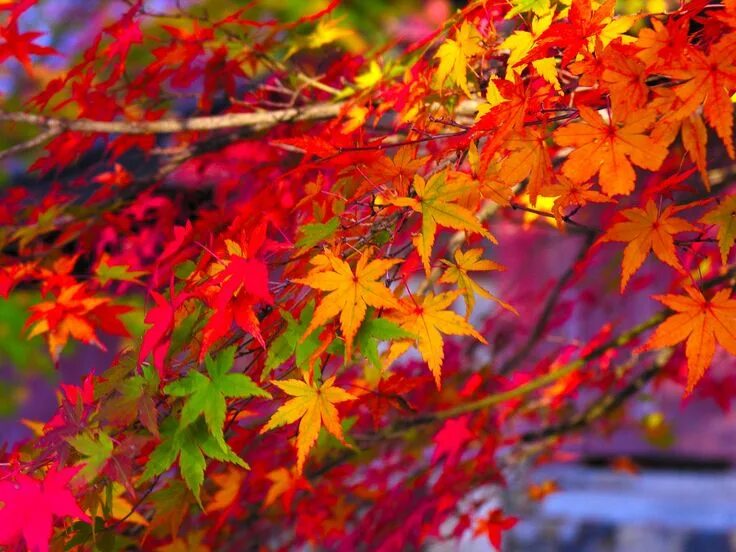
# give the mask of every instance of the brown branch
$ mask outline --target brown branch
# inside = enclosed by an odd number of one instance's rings
[[[335,118],[345,106],[346,102],[333,103],[320,103],[299,107],[249,113],[230,113],[218,115],[193,117],[184,119],[164,119],[153,121],[104,121],[88,119],[72,119],[58,118],[23,112],[12,112],[0,111],[0,121],[23,123],[53,129],[57,132],[70,131],[95,133],[139,135],[148,134],[166,134],[195,131],[208,131],[238,128],[249,128],[255,131],[268,129],[281,123]],[[472,115],[477,108],[479,102],[470,100],[462,103],[456,111],[457,115],[462,116]]]
[[[10,147],[4,150],[0,151],[0,160],[4,159],[9,157],[32,149],[57,136],[61,131],[56,128],[49,128],[49,129],[30,139]]]
[[[165,134],[194,131],[207,131],[237,128],[251,128],[255,130],[263,130],[284,122],[328,119],[337,116],[345,104],[341,102],[335,103],[323,103],[308,106],[250,113],[232,113],[210,116],[202,116],[183,119],[165,119],[153,121],[103,121],[87,119],[67,119],[50,117],[22,112],[0,112],[0,121],[8,121],[31,124],[57,130],[55,132],[71,131],[97,133],[138,135],[147,134]]]

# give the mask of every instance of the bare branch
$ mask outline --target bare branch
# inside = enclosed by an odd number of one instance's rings
[[[0,160],[4,159],[9,157],[32,149],[38,146],[60,134],[60,130],[51,127],[50,129],[39,134],[33,138],[8,148],[4,150],[0,151]]]
[[[344,101],[333,103],[323,103],[277,110],[248,113],[229,113],[220,115],[195,117],[184,119],[165,119],[154,121],[103,121],[87,119],[71,119],[57,118],[23,112],[12,112],[0,111],[0,121],[24,123],[53,129],[57,132],[70,131],[111,134],[141,135],[146,134],[166,134],[195,131],[207,131],[238,128],[250,128],[255,131],[268,129],[280,123],[329,119],[337,116],[346,104]],[[478,102],[471,100],[460,105],[456,111],[458,116],[468,116],[475,112]]]

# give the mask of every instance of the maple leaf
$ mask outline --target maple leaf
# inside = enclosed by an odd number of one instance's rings
[[[95,276],[103,287],[112,280],[137,283],[140,284],[139,277],[146,275],[146,271],[136,271],[130,270],[130,266],[126,265],[112,265],[108,264],[109,258],[104,255],[99,261],[95,269]]]
[[[504,49],[509,49],[510,53],[507,62],[507,79],[513,80],[515,74],[520,75],[528,65],[520,61],[527,55],[534,45],[536,38],[552,24],[553,15],[548,9],[539,17],[533,17],[531,24],[531,31],[516,31],[505,39],[498,47]],[[557,60],[553,57],[546,57],[541,59],[536,59],[530,63],[542,78],[559,90],[560,88],[557,72]],[[549,0],[543,0],[546,4],[549,9]]]
[[[46,473],[42,481],[23,474],[15,474],[11,480],[6,478],[0,482],[0,501],[3,505],[0,509],[0,545],[14,546],[22,536],[28,549],[33,552],[45,552],[49,550],[49,541],[51,537],[54,517],[69,517],[87,522],[92,521],[78,506],[72,493],[68,487],[70,481],[79,471],[79,467],[58,469],[52,466]]]
[[[152,352],[154,364],[161,378],[165,376],[165,361],[170,346],[172,333],[174,328],[176,311],[191,295],[184,293],[173,296],[171,302],[158,292],[152,291],[151,295],[157,305],[148,310],[144,319],[145,323],[153,325],[144,334],[140,348],[138,362],[140,366]]]
[[[311,332],[339,314],[340,318],[340,325],[346,345],[345,360],[351,359],[353,339],[365,317],[368,306],[379,308],[395,308],[399,305],[396,299],[385,285],[378,281],[391,267],[399,263],[401,259],[376,259],[369,261],[370,256],[368,250],[362,253],[353,271],[348,264],[327,249],[324,254],[316,256],[311,262],[317,266],[305,278],[295,279],[291,281],[323,291],[329,292],[321,301],[317,307],[310,323],[302,336],[302,340],[306,339]]]
[[[658,170],[667,154],[667,148],[656,142],[643,133],[652,125],[655,115],[649,112],[638,112],[625,121],[620,121],[614,116],[608,123],[596,111],[584,106],[579,106],[579,112],[583,121],[569,124],[556,130],[553,135],[556,142],[562,146],[570,146],[575,148],[567,158],[562,168],[564,175],[576,182],[585,182],[598,172],[600,185],[604,193],[610,196],[618,194],[629,195],[634,188],[635,174],[632,164],[651,170]]]
[[[445,467],[450,468],[454,467],[460,459],[461,454],[467,447],[467,443],[475,437],[469,426],[469,416],[462,416],[458,418],[446,420],[441,428],[435,435],[433,439],[436,445],[432,457],[433,463],[443,457],[445,458]]]
[[[477,520],[474,531],[474,536],[478,536],[485,535],[493,547],[497,550],[501,550],[502,533],[514,527],[518,521],[516,517],[506,517],[501,509],[494,509],[484,518]]]
[[[361,352],[369,362],[365,367],[366,379],[370,382],[377,383],[381,376],[381,362],[378,347],[379,342],[405,338],[413,338],[414,336],[391,322],[383,318],[369,318],[361,326],[356,336],[356,341],[358,344]]]
[[[394,192],[400,196],[405,196],[408,192],[408,188],[414,176],[429,160],[429,156],[416,158],[416,147],[408,146],[402,146],[397,151],[393,158],[384,155],[366,166],[365,175],[371,185],[376,186],[389,181]],[[359,195],[362,188],[355,195]]]
[[[287,327],[284,332],[277,337],[270,343],[264,368],[261,376],[261,380],[265,379],[273,370],[282,364],[290,357],[294,355],[297,368],[303,368],[312,355],[321,345],[318,332],[307,333],[306,331],[313,317],[314,311],[314,301],[309,301],[301,311],[298,322],[288,311],[281,311],[282,318],[286,321]],[[306,335],[306,339],[301,338]]]
[[[18,60],[29,75],[33,76],[31,55],[45,56],[56,55],[60,55],[56,50],[50,47],[37,45],[33,42],[44,34],[37,32],[31,32],[19,33],[19,31],[16,19],[12,18],[5,27],[0,27],[0,37],[5,40],[0,45],[0,64],[9,58],[14,58]]]
[[[300,421],[297,439],[297,474],[301,475],[307,455],[316,442],[321,427],[323,426],[342,443],[345,444],[338,412],[334,405],[343,402],[354,400],[357,398],[341,388],[334,386],[335,376],[333,376],[320,385],[315,382],[311,384],[300,380],[293,379],[278,381],[272,380],[273,384],[290,396],[294,397],[276,410],[260,433],[285,425]]]
[[[687,117],[702,105],[705,118],[714,129],[723,142],[729,155],[732,159],[736,157],[733,140],[733,103],[728,93],[736,86],[736,74],[733,69],[736,58],[736,49],[731,39],[725,39],[712,46],[708,55],[694,49],[688,50],[686,69],[667,72],[668,76],[686,81],[674,88],[675,93],[683,102],[680,108],[669,114],[668,118],[677,120]]]
[[[731,195],[726,198],[715,208],[707,213],[701,218],[701,222],[708,224],[716,224],[718,228],[717,236],[722,263],[725,265],[728,259],[728,255],[736,239],[736,195]]]
[[[515,185],[528,178],[527,190],[530,197],[531,205],[535,205],[538,194],[544,184],[552,180],[552,164],[548,149],[545,143],[545,137],[543,133],[537,130],[529,129],[524,132],[510,138],[504,144],[510,153],[502,160],[498,174],[500,179],[510,186]]]
[[[477,217],[465,207],[461,206],[457,202],[467,191],[461,180],[448,181],[446,170],[433,175],[427,182],[420,175],[415,175],[413,185],[418,198],[395,198],[389,201],[395,205],[409,207],[415,211],[422,214],[422,229],[420,235],[414,241],[422,261],[426,275],[430,273],[430,258],[438,225],[451,228],[480,234],[497,244],[497,241],[481,224]]]
[[[440,283],[456,283],[463,294],[466,306],[466,319],[471,313],[474,306],[476,294],[496,302],[504,308],[518,315],[516,309],[495,296],[475,282],[468,273],[474,271],[504,271],[505,267],[493,261],[481,258],[484,252],[482,248],[476,248],[463,252],[459,249],[454,252],[454,263],[443,259],[443,261],[448,267],[440,278]]]
[[[467,65],[470,58],[484,53],[484,49],[480,46],[481,37],[475,27],[467,21],[463,21],[462,25],[455,35],[455,39],[447,39],[439,48],[435,56],[441,60],[436,72],[436,77],[441,87],[447,78],[451,74],[455,83],[470,97],[470,93],[467,82]]]
[[[606,25],[605,20],[612,15],[615,7],[615,0],[606,0],[593,12],[591,0],[573,0],[568,15],[567,21],[557,21],[539,35],[536,46],[520,62],[527,63],[546,56],[550,47],[560,47],[563,51],[561,63],[564,67],[589,45],[590,41],[603,32]]]
[[[653,297],[675,312],[658,326],[645,345],[647,349],[670,347],[686,340],[685,352],[688,366],[688,375],[686,393],[690,394],[710,365],[715,351],[716,341],[731,354],[736,355],[736,299],[732,299],[730,289],[719,290],[712,298],[707,299],[702,292],[690,286],[685,286],[686,295],[657,295]]]
[[[212,475],[211,479],[219,487],[206,507],[206,512],[209,513],[228,509],[234,504],[240,492],[246,474],[243,470],[235,468],[228,468],[225,472]]]
[[[67,440],[72,447],[84,456],[81,468],[80,475],[90,483],[97,476],[107,463],[112,456],[114,444],[111,438],[104,432],[100,432],[94,437],[87,431]]]
[[[607,196],[601,193],[591,189],[592,183],[577,183],[563,176],[559,176],[555,183],[545,186],[541,191],[542,195],[548,198],[553,198],[553,202],[552,211],[559,227],[563,227],[565,211],[568,207],[581,207],[590,202],[599,203],[612,202],[613,200]]]
[[[72,337],[84,343],[94,345],[103,350],[107,348],[99,341],[95,329],[95,325],[112,334],[129,338],[129,332],[117,317],[133,309],[127,306],[109,304],[111,300],[107,298],[90,296],[84,282],[63,288],[54,301],[45,301],[29,307],[32,313],[25,326],[30,327],[29,338],[39,335],[46,335],[51,358],[56,362],[69,338]]]
[[[246,375],[237,373],[229,373],[233,365],[236,347],[232,346],[221,351],[214,360],[210,355],[205,358],[206,369],[209,377],[195,370],[189,371],[186,376],[167,385],[164,389],[165,394],[177,397],[187,397],[180,415],[180,428],[185,428],[202,415],[210,432],[223,450],[227,448],[223,432],[227,406],[226,399],[253,397],[271,398],[270,394],[260,388]]]
[[[442,334],[471,336],[483,343],[488,343],[462,316],[447,308],[462,294],[459,290],[434,295],[430,293],[423,297],[416,297],[402,300],[400,309],[387,315],[389,319],[397,323],[400,327],[416,336],[416,340],[401,340],[393,342],[388,352],[387,363],[391,362],[403,354],[415,343],[422,357],[427,363],[434,377],[437,388],[441,389],[441,369],[444,355]]]
[[[226,443],[224,448],[215,436],[211,435],[207,427],[201,418],[185,427],[180,427],[174,417],[168,417],[161,425],[162,440],[150,455],[144,471],[141,477],[142,482],[148,480],[167,471],[178,458],[181,476],[201,507],[200,492],[201,486],[204,480],[204,472],[207,464],[206,457],[237,465],[248,470],[248,466]]]
[[[685,272],[676,255],[673,235],[680,232],[697,231],[695,226],[683,219],[672,216],[681,209],[671,205],[660,211],[653,201],[649,200],[644,209],[637,207],[623,210],[619,213],[627,220],[613,225],[601,239],[601,242],[616,241],[628,243],[624,250],[622,265],[622,277],[620,289],[622,293],[630,278],[641,266],[651,250],[662,261],[679,271]]]
[[[266,476],[272,483],[268,491],[264,500],[263,507],[266,508],[271,505],[280,497],[284,511],[290,512],[295,493],[299,490],[313,490],[312,487],[304,477],[292,470],[282,467],[269,472]]]

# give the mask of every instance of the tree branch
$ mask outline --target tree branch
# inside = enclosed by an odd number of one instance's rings
[[[219,115],[194,117],[183,119],[164,119],[153,121],[104,121],[88,119],[68,119],[51,117],[23,112],[12,112],[0,111],[0,121],[4,121],[29,124],[55,130],[57,132],[70,131],[94,133],[139,135],[148,134],[166,134],[195,131],[208,131],[238,128],[249,128],[255,131],[268,129],[281,123],[335,118],[345,106],[346,102],[333,103],[318,103],[301,107],[295,107],[269,111],[261,111],[249,113],[228,113]],[[466,116],[474,114],[480,102],[471,100],[460,104],[455,112],[459,116]]]

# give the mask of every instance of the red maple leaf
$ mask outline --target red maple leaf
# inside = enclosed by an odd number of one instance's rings
[[[486,535],[489,540],[496,550],[501,550],[501,545],[502,533],[512,528],[517,523],[518,519],[514,517],[505,517],[502,510],[498,508],[491,511],[484,519],[480,519],[476,522],[474,536]]]
[[[43,46],[34,43],[35,39],[39,38],[44,33],[34,32],[19,33],[17,22],[15,18],[11,18],[7,25],[0,29],[0,36],[5,40],[0,45],[0,63],[11,57],[16,59],[21,63],[28,74],[32,76],[32,62],[30,56],[35,55],[45,56],[52,55],[59,55],[57,51],[51,47]]]
[[[0,510],[0,545],[14,546],[22,536],[28,549],[35,552],[46,552],[49,548],[48,544],[51,537],[54,517],[70,517],[90,522],[90,518],[80,509],[68,487],[69,482],[79,471],[79,467],[59,469],[51,467],[42,481],[23,474],[17,474],[13,478],[0,481],[0,500],[4,505]]]
[[[436,445],[432,458],[433,463],[444,456],[446,460],[445,467],[450,467],[456,464],[467,444],[474,436],[473,432],[468,428],[469,416],[463,416],[459,418],[447,420],[442,427],[433,438]]]

